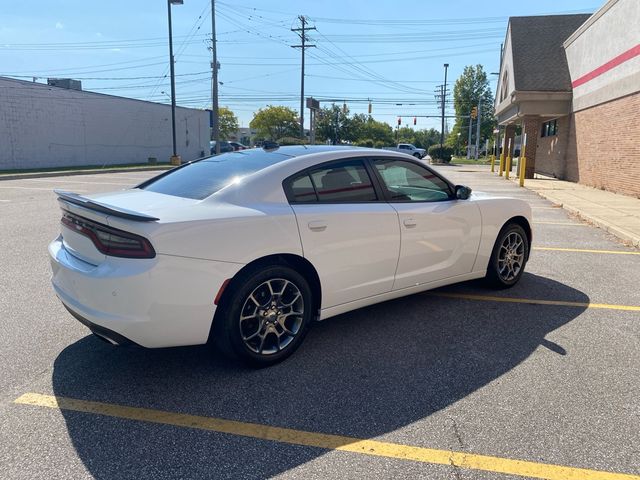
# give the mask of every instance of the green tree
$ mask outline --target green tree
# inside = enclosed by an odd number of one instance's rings
[[[423,148],[427,150],[431,146],[435,144],[439,144],[440,132],[434,128],[424,129],[416,131],[414,137],[414,145],[419,148]]]
[[[349,116],[349,110],[335,104],[328,107],[323,107],[318,113],[316,125],[316,135],[319,140],[324,141],[329,140],[332,144],[336,144],[353,141],[357,139],[358,135],[354,130],[354,123]]]
[[[368,116],[362,124],[360,131],[360,140],[371,140],[374,145],[391,145],[395,139],[392,127],[386,123],[377,121]]]
[[[227,140],[234,133],[238,131],[239,125],[238,120],[234,113],[227,107],[220,107],[218,111],[220,138],[223,140]]]
[[[257,130],[257,135],[262,138],[275,141],[284,137],[299,137],[299,122],[297,112],[293,109],[283,106],[270,106],[260,109],[255,113],[253,118],[250,123],[250,127]]]
[[[469,118],[463,118],[468,116],[474,106],[481,105],[481,124],[480,143],[493,136],[493,131],[496,122],[493,113],[493,96],[487,76],[482,65],[466,66],[462,74],[455,82],[453,93],[454,106],[456,114],[456,122],[447,139],[447,144],[454,147],[460,132],[460,145],[461,149],[467,144],[468,136]],[[475,121],[472,132],[475,141],[476,132]]]

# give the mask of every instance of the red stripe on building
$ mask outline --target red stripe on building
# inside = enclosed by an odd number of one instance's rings
[[[590,81],[591,80],[603,74],[621,64],[639,55],[640,55],[640,44],[639,44],[617,56],[611,60],[592,71],[586,74],[572,82],[572,87],[575,88]]]

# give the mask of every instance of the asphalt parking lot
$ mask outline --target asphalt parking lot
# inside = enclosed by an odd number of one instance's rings
[[[316,325],[294,357],[274,367],[255,371],[227,362],[204,347],[150,350],[132,347],[114,348],[96,339],[64,310],[50,287],[46,245],[58,234],[60,216],[53,187],[85,193],[122,189],[148,178],[150,173],[133,172],[0,181],[0,479],[59,478],[367,478],[494,479],[525,478],[621,480],[640,476],[640,251],[625,246],[602,231],[578,221],[540,197],[480,168],[460,166],[439,168],[453,180],[479,190],[524,198],[533,206],[534,246],[524,279],[513,289],[495,292],[471,282],[391,301],[336,317]]]

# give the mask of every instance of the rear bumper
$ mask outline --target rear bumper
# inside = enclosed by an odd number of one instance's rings
[[[136,343],[119,334],[99,325],[93,323],[76,312],[63,303],[68,312],[81,323],[90,329],[93,334],[106,341],[111,344],[120,346],[125,345],[134,344]]]
[[[207,342],[215,310],[214,299],[225,279],[233,277],[243,265],[164,255],[159,255],[152,259],[129,259],[110,257],[96,266],[79,259],[65,249],[62,241],[59,237],[48,246],[52,270],[52,285],[57,295],[72,315],[98,335],[117,344],[132,342],[150,348],[203,344]]]

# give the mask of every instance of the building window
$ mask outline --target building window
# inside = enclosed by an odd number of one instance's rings
[[[545,137],[558,135],[557,134],[558,129],[557,126],[557,120],[554,120],[543,123],[541,129],[541,137]]]
[[[509,90],[509,80],[508,73],[506,70],[503,76],[501,84],[500,93],[500,102],[504,101],[507,97]]]

